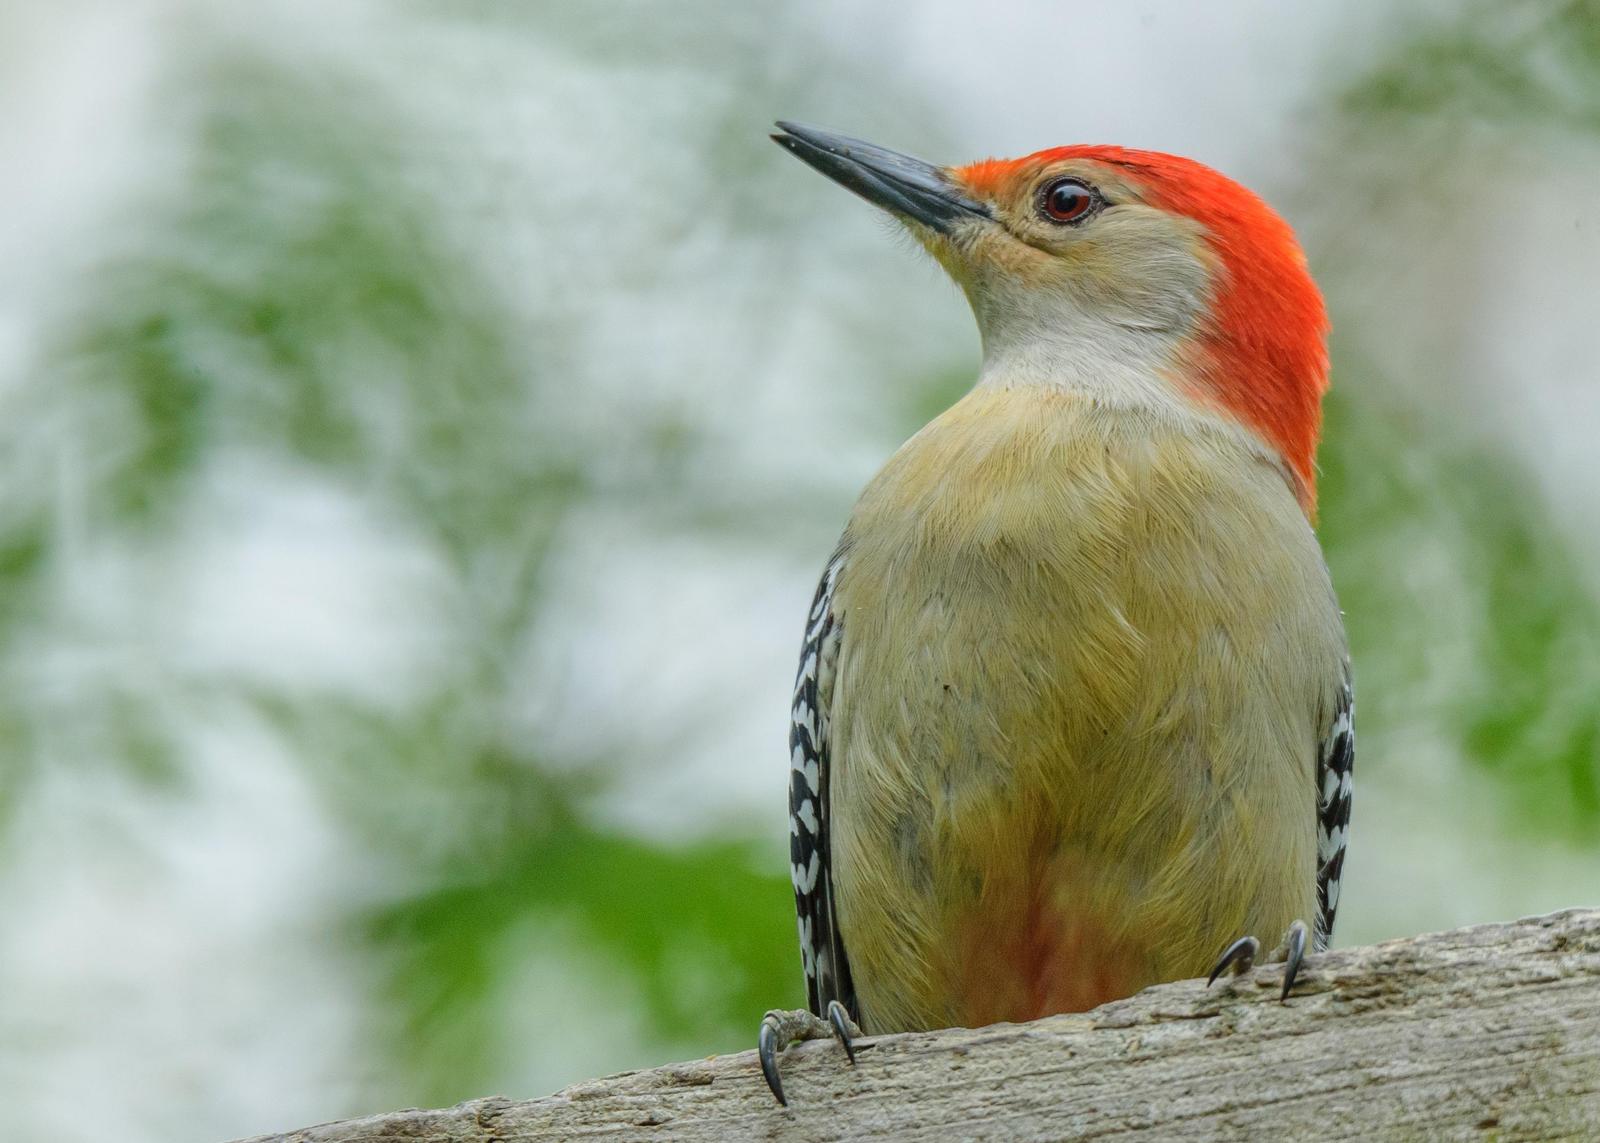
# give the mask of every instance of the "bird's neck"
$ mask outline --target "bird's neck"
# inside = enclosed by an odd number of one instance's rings
[[[1314,493],[1307,474],[1288,462],[1283,446],[1268,430],[1272,427],[1251,421],[1218,396],[1215,376],[1199,376],[1200,363],[1214,361],[1193,341],[1164,329],[1143,329],[1085,317],[1071,323],[1016,329],[986,323],[983,332],[983,360],[974,389],[1078,395],[1103,408],[1114,409],[1167,425],[1187,425],[1200,432],[1222,431],[1249,440],[1254,447],[1284,464],[1297,498],[1309,515],[1314,509]]]
[[[1043,328],[1019,329],[990,324],[983,329],[983,359],[976,388],[1052,391],[1081,394],[1103,405],[1178,415],[1215,416],[1188,394],[1182,384],[1179,345],[1166,331],[1140,330],[1103,321],[1083,320]]]

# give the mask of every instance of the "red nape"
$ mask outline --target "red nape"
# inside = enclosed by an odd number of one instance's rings
[[[1082,160],[1114,166],[1121,177],[1136,184],[1148,204],[1199,222],[1219,267],[1210,320],[1201,330],[1194,367],[1200,383],[1200,395],[1226,409],[1277,448],[1299,481],[1302,501],[1309,512],[1315,504],[1314,454],[1321,426],[1321,399],[1329,381],[1326,342],[1328,323],[1323,300],[1289,224],[1253,192],[1207,166],[1179,156],[1107,146],[1072,146],[1042,151],[1018,160],[985,160],[961,169],[957,175],[978,194],[1000,198],[1007,183],[1061,161]]]

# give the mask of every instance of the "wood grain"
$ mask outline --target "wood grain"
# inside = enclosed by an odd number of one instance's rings
[[[539,1100],[478,1099],[445,1110],[401,1111],[259,1138],[251,1143],[529,1143],[558,1140],[913,1140],[1002,1139],[1233,1140],[1600,1140],[1600,910],[1579,909],[1313,956],[1287,1005],[1275,1003],[1281,969],[1273,965],[1207,991],[1199,980],[1166,984],[1081,1015],[1051,1017],[1030,1024],[873,1037],[862,1041],[855,1069],[828,1042],[797,1045],[782,1059],[790,1109],[774,1104],[750,1051],[588,1081]]]

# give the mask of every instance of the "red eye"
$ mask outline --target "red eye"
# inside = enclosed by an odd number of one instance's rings
[[[1079,221],[1088,215],[1097,202],[1097,197],[1093,189],[1076,179],[1064,178],[1046,184],[1041,193],[1041,209],[1050,220],[1060,223],[1071,223]]]

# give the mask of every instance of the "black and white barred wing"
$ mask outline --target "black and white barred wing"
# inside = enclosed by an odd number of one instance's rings
[[[831,559],[821,578],[807,622],[795,689],[790,737],[791,753],[790,800],[791,869],[801,950],[811,1012],[822,1016],[831,1000],[838,999],[857,1022],[861,1019],[835,917],[829,843],[829,713],[842,629],[832,607],[834,590],[846,559],[841,551]]]
[[[1328,730],[1319,748],[1317,773],[1318,795],[1318,863],[1317,886],[1319,910],[1313,947],[1319,950],[1326,947],[1332,932],[1340,895],[1351,809],[1354,754],[1354,700],[1351,674],[1348,661],[1344,668],[1343,681]]]

